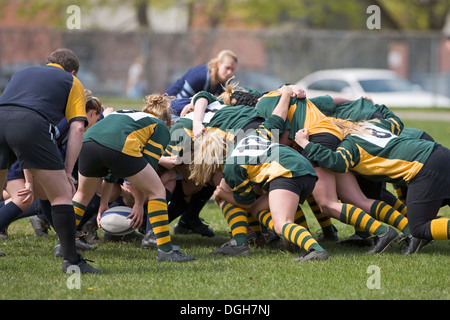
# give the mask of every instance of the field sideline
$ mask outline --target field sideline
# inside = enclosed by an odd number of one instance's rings
[[[401,244],[396,243],[391,245],[386,252],[380,255],[365,255],[366,248],[351,248],[327,242],[322,244],[330,253],[330,260],[301,263],[290,261],[297,255],[274,248],[261,248],[251,247],[252,255],[243,257],[217,257],[208,253],[230,238],[229,229],[217,205],[210,201],[201,215],[217,233],[214,238],[205,238],[198,235],[173,235],[173,243],[180,245],[182,251],[194,255],[197,261],[182,264],[157,262],[154,250],[140,249],[140,242],[99,243],[97,250],[82,253],[86,258],[94,260],[93,266],[102,269],[103,275],[82,275],[79,288],[71,288],[70,275],[61,274],[61,261],[52,256],[52,249],[56,242],[55,237],[37,238],[26,218],[16,221],[8,228],[9,239],[0,241],[0,249],[8,255],[0,259],[0,300],[178,300],[171,313],[181,314],[180,301],[207,300],[230,300],[234,303],[245,303],[250,300],[264,300],[266,304],[276,300],[450,300],[450,278],[448,268],[450,261],[450,241],[436,241],[423,249],[419,254],[403,257]],[[425,130],[446,147],[450,147],[450,122],[404,118],[405,125]],[[138,102],[113,104],[110,99],[103,101],[106,107],[140,109],[143,104]],[[316,236],[320,229],[308,206],[303,205],[312,234]],[[352,234],[354,229],[333,219],[342,239]],[[444,207],[439,214],[450,217],[450,207]]]

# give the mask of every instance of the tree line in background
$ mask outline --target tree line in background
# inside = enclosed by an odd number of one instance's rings
[[[143,29],[149,29],[151,25],[148,10],[153,8],[164,9],[173,6],[184,6],[187,10],[191,28],[195,19],[201,15],[205,21],[205,28],[225,28],[238,22],[240,26],[251,28],[264,26],[279,27],[298,27],[318,29],[334,29],[351,30],[366,29],[367,10],[368,6],[375,5],[380,8],[383,29],[402,30],[442,30],[450,10],[450,0],[307,0],[159,0],[74,0],[72,4],[78,5],[85,10],[92,10],[99,6],[115,7],[127,3],[134,9],[139,26]],[[25,19],[35,16],[43,11],[48,12],[46,22],[54,27],[65,27],[66,9],[69,1],[63,0],[0,0],[0,10],[12,2],[19,3],[19,15]]]

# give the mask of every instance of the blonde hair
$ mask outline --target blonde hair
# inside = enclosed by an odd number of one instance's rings
[[[233,105],[231,96],[235,91],[235,90],[238,86],[238,82],[231,83],[231,82],[234,78],[234,75],[232,78],[228,79],[224,86],[223,87],[224,92],[219,96],[219,99],[223,99],[221,100],[227,105]]]
[[[230,83],[235,78],[233,77],[228,80],[223,87],[224,92],[218,97],[227,105],[231,105],[233,106],[240,105],[244,105],[246,106],[255,107],[258,102],[258,98],[254,95],[243,88],[242,87],[238,87],[239,83],[238,82]]]
[[[219,53],[216,57],[210,60],[207,64],[208,70],[210,74],[212,79],[215,80],[217,77],[218,68],[218,64],[223,61],[225,57],[231,57],[237,64],[238,62],[238,58],[236,54],[233,51],[229,50],[223,50],[219,52]]]
[[[87,89],[85,89],[84,92],[85,92],[86,102],[85,109],[86,107],[86,112],[90,112],[88,111],[93,110],[97,113],[99,116],[103,108],[103,106],[99,99],[96,97],[94,97],[91,91]]]
[[[145,102],[146,104],[142,110],[143,112],[151,114],[155,116],[165,122],[170,127],[172,122],[172,118],[171,101],[176,97],[170,96],[166,94],[161,94],[155,93],[145,97]]]
[[[227,149],[224,137],[220,134],[216,128],[208,128],[204,134],[198,139],[194,141],[194,158],[190,165],[190,174],[189,179],[193,180],[198,185],[205,185],[213,176],[216,171],[221,168],[222,163],[223,164]]]
[[[353,122],[349,120],[345,120],[341,119],[333,118],[332,122],[342,131],[344,137],[351,134],[371,134],[372,132],[371,130],[367,129],[367,126],[372,122],[380,122],[380,120],[378,119],[374,119],[369,121],[365,120],[366,121]]]

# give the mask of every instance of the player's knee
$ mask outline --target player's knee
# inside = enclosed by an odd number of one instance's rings
[[[409,222],[410,231],[412,236],[416,238],[425,239],[431,239],[431,234],[430,225],[429,223],[421,224],[417,223],[413,223]]]

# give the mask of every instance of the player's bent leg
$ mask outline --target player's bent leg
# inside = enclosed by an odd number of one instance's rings
[[[145,194],[148,198],[148,217],[154,233],[158,247],[157,256],[157,261],[169,261],[182,262],[196,259],[194,257],[180,252],[178,247],[172,246],[169,230],[169,221],[167,209],[167,203],[165,198],[166,194],[164,186],[155,170],[148,164],[145,168],[136,174],[127,178],[137,189]],[[153,183],[148,183],[150,181]]]
[[[76,225],[78,226],[80,222],[83,217],[87,207],[89,203],[95,195],[98,185],[99,178],[95,177],[86,177],[80,174],[79,175],[78,187],[77,191],[73,197],[72,200],[74,207],[76,219]]]
[[[328,260],[328,254],[317,242],[312,236],[307,229],[293,222],[295,218],[295,214],[297,210],[299,202],[299,196],[295,193],[288,190],[280,189],[276,189],[269,192],[269,204],[272,216],[272,219],[275,232],[279,235],[308,252],[305,256],[299,258],[298,261],[319,260]]]

